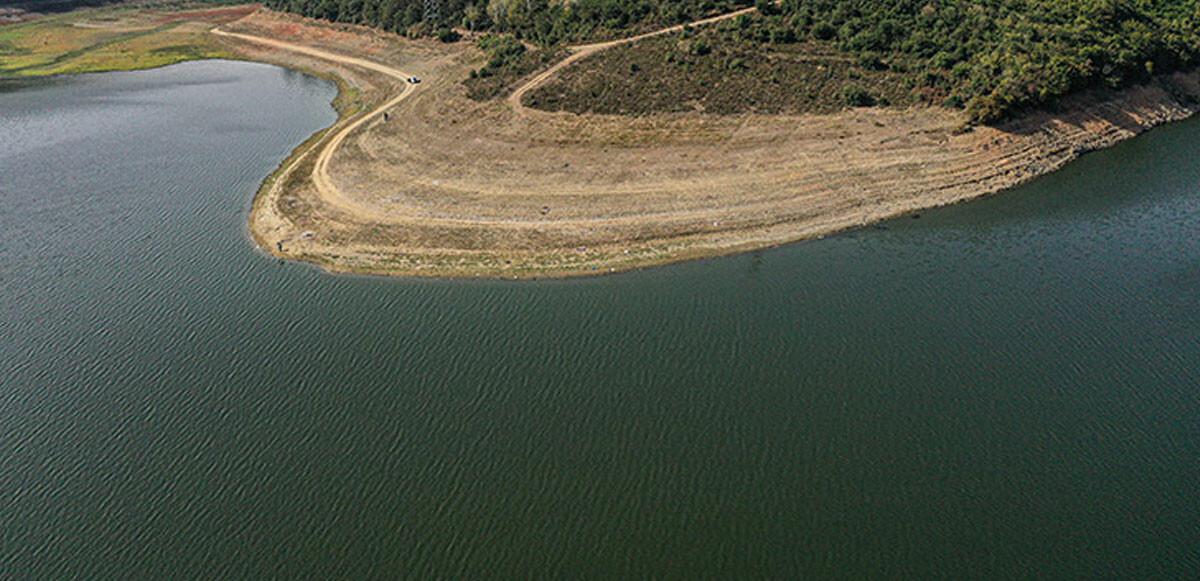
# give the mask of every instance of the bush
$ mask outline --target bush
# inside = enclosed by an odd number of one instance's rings
[[[796,42],[796,35],[792,28],[786,27],[774,27],[770,29],[769,37],[769,41],[774,44],[788,44]]]
[[[851,107],[868,107],[876,104],[876,98],[868,90],[861,86],[856,84],[851,84],[843,87],[839,93],[839,97],[844,104]]]
[[[765,15],[772,15],[780,13],[780,8],[778,4],[772,0],[756,0],[755,6],[759,12]]]
[[[858,64],[865,69],[879,71],[887,70],[889,66],[878,54],[872,53],[862,55],[858,60]]]
[[[812,35],[814,39],[826,41],[834,39],[837,34],[836,28],[827,22],[822,22],[815,25],[812,29]]]
[[[452,43],[460,40],[461,36],[458,32],[450,28],[443,28],[438,31],[437,36],[438,40],[444,43]]]
[[[526,50],[525,44],[509,36],[495,36],[489,35],[481,38],[477,41],[477,46],[489,55],[488,67],[497,69],[512,66],[519,62]]]

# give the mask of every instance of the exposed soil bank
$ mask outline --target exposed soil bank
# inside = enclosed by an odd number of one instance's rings
[[[251,230],[262,248],[281,256],[313,262],[331,271],[445,277],[545,277],[595,274],[751,250],[816,237],[925,208],[949,204],[1001,191],[1056,169],[1085,152],[1109,146],[1155,126],[1192,115],[1200,94],[1200,75],[1177,75],[1120,93],[1094,92],[1069,98],[1058,111],[1032,114],[1009,124],[963,131],[964,117],[957,111],[937,108],[859,109],[828,115],[748,115],[723,117],[690,113],[638,118],[546,112],[468,100],[459,82],[483,57],[468,45],[409,41],[363,29],[331,25],[261,12],[224,28],[382,63],[426,79],[406,98],[390,103],[387,118],[373,108],[403,91],[402,80],[307,55],[284,55],[282,50],[242,46],[255,58],[335,75],[360,106],[348,108],[339,125],[300,149],[261,190],[251,217]],[[325,151],[330,136],[340,136],[337,149]]]

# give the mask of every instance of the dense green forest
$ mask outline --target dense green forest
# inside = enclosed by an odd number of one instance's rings
[[[786,0],[778,14],[769,18],[775,27],[792,31],[795,36],[828,39],[860,59],[876,61],[881,67],[894,65],[906,68],[916,90],[944,97],[948,105],[966,105],[975,121],[993,121],[1016,109],[1050,103],[1069,92],[1092,86],[1118,87],[1143,81],[1155,72],[1168,72],[1193,67],[1200,56],[1200,0]]]
[[[785,0],[780,4],[759,0],[760,15],[737,22],[744,42],[764,45],[819,41],[830,43],[858,62],[905,75],[913,92],[923,100],[966,108],[976,122],[991,122],[1022,108],[1051,104],[1059,97],[1079,89],[1096,86],[1119,87],[1146,80],[1153,74],[1192,68],[1200,58],[1200,0]],[[366,24],[408,34],[431,34],[452,27],[508,33],[543,46],[616,37],[658,26],[682,22],[748,5],[746,0],[442,0],[429,12],[423,0],[267,0],[271,7],[333,21]]]
[[[544,46],[565,42],[619,37],[631,31],[681,23],[750,6],[753,0],[437,0],[437,9],[427,13],[425,0],[265,0],[267,6],[329,21],[371,25],[395,32],[414,34],[429,33],[444,27],[460,27],[470,30],[490,30],[509,33]]]

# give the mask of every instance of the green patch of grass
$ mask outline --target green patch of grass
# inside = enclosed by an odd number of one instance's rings
[[[0,57],[11,56],[20,56],[29,54],[30,50],[26,48],[18,46],[11,37],[11,35],[0,35]]]
[[[202,48],[195,45],[185,44],[178,44],[153,48],[148,51],[148,54],[159,56],[173,56],[197,58],[201,57],[204,53]]]
[[[0,35],[0,76],[23,77],[154,68],[189,60],[228,57],[228,53],[201,28],[186,20],[164,22],[165,9],[176,4],[181,8],[194,8],[220,3],[209,1],[148,4],[136,6],[78,10],[6,27]],[[150,6],[154,11],[142,10]]]
[[[61,68],[71,61],[83,56],[96,53],[108,47],[173,28],[175,24],[162,27],[114,35],[99,31],[94,34],[94,38],[81,46],[60,52],[54,52],[59,46],[50,44],[51,38],[44,38],[41,46],[45,47],[39,56],[44,57],[30,63],[22,63],[18,60],[15,66],[7,67],[0,66],[0,72],[5,74],[27,76],[41,74],[56,74],[62,72]],[[25,54],[34,54],[40,51],[27,50]],[[102,66],[99,70],[113,70]],[[52,36],[54,31],[44,31]],[[68,27],[69,32],[77,31]]]

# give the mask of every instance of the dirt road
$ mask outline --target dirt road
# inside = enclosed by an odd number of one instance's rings
[[[327,200],[347,207],[354,204],[342,194],[329,177],[328,165],[333,154],[349,135],[366,123],[379,116],[412,94],[416,86],[405,81],[412,75],[376,62],[358,58],[350,57],[313,48],[261,37],[223,31],[215,27],[211,32],[216,35],[243,40],[303,54],[314,57],[372,70],[392,77],[406,84],[400,93],[383,104],[344,127],[325,142],[319,153],[315,163],[312,177],[319,194]],[[298,157],[288,169],[286,173],[290,172],[302,159]],[[276,185],[284,182],[280,179]]]
[[[404,82],[404,89],[397,95],[372,111],[344,127],[325,142],[321,148],[315,163],[312,176],[315,187],[325,200],[346,208],[360,206],[339,191],[329,176],[328,165],[334,153],[351,133],[411,95],[416,86],[405,81],[413,75],[373,61],[333,53],[310,47],[252,35],[223,31],[218,27],[210,31],[215,35],[242,40],[379,72]],[[570,47],[571,55],[533,78],[513,92],[507,101],[517,113],[525,113],[525,108],[521,103],[522,96],[543,83],[559,71],[577,61],[609,48],[649,38],[681,31],[686,27],[701,26],[729,19],[755,11],[756,7],[741,10],[684,24],[674,26],[619,40]],[[297,159],[288,170],[288,174],[301,159]]]
[[[250,58],[341,77],[371,109],[340,122],[302,149],[260,190],[250,217],[250,231],[262,248],[278,256],[313,262],[330,270],[402,275],[535,277],[592,274],[751,250],[814,237],[924,208],[957,202],[1002,190],[1062,166],[1082,152],[1108,146],[1158,124],[1190,115],[1195,109],[1176,95],[1200,95],[1200,75],[1171,77],[1131,91],[1073,96],[1059,113],[1032,114],[1002,127],[978,127],[964,133],[962,112],[941,108],[865,108],[829,114],[720,116],[690,112],[639,117],[520,111],[519,98],[571,62],[567,61],[527,81],[511,107],[506,101],[473,102],[459,83],[484,55],[469,45],[407,40],[360,27],[336,25],[261,10],[217,32],[235,39]],[[573,61],[606,48],[681,29],[672,27],[630,39],[574,48]],[[415,88],[402,82],[413,70],[428,80]],[[390,106],[398,123],[371,123]]]
[[[345,195],[333,182],[329,174],[328,166],[335,152],[353,132],[398,104],[414,92],[416,85],[407,83],[407,79],[413,75],[374,61],[338,54],[310,47],[264,37],[225,31],[218,27],[211,30],[214,35],[242,40],[330,61],[363,68],[390,76],[404,83],[404,89],[393,98],[339,130],[321,146],[313,167],[312,180],[318,193],[326,202],[363,215],[374,214],[372,209]],[[729,19],[755,11],[756,7],[669,27],[624,39],[572,47],[570,56],[532,79],[516,90],[507,100],[516,112],[523,113],[525,109],[520,102],[522,95],[537,87],[563,68],[583,58],[609,48],[657,36],[678,32],[689,26],[701,26]],[[426,223],[462,224],[474,221],[449,219],[433,220],[426,219]],[[296,158],[283,174],[290,174],[304,157]],[[274,194],[285,180],[276,181]]]
[[[756,8],[747,8],[741,10],[684,24],[674,26],[627,38],[612,41],[569,47],[570,56],[534,77],[518,88],[508,97],[507,101],[514,111],[524,114],[528,109],[522,105],[521,100],[525,94],[543,84],[561,70],[576,62],[601,51],[618,46],[650,38],[681,31],[686,27],[696,27],[734,18],[738,16],[756,11]]]

